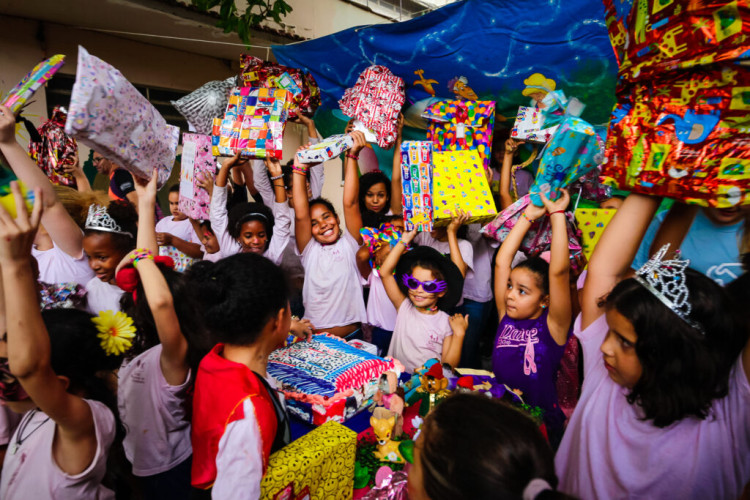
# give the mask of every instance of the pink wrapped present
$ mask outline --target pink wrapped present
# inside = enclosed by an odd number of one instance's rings
[[[353,88],[347,89],[339,102],[340,108],[344,114],[357,119],[367,128],[375,132],[378,145],[383,148],[391,147],[396,140],[397,126],[397,119],[405,100],[405,89],[403,80],[392,73],[387,67],[374,65],[367,68],[360,75]]]
[[[76,81],[73,88],[65,132],[139,178],[150,179],[154,168],[158,170],[158,187],[163,186],[169,178],[175,159],[180,129],[168,124],[152,104],[114,67],[87,52],[83,47],[79,47]]]
[[[179,204],[179,210],[190,218],[198,220],[205,220],[209,218],[210,197],[206,190],[198,185],[199,178],[214,174],[216,170],[216,163],[212,154],[211,137],[206,135],[185,133],[183,137],[183,144],[180,179]]]

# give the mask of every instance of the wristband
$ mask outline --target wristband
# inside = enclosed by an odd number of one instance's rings
[[[150,250],[141,248],[142,249],[137,249],[132,251],[130,255],[130,261],[133,266],[137,268],[138,261],[145,259],[154,260],[154,255]]]
[[[536,221],[538,219],[530,219],[525,212],[522,212],[522,216],[530,223],[532,223]]]
[[[555,214],[560,213],[564,214],[565,212],[565,210],[556,210],[558,211],[551,212],[549,215],[551,216]]]
[[[358,160],[359,156],[357,155],[355,155],[348,153],[346,154],[346,158],[355,159],[353,160]]]
[[[278,174],[280,175],[270,177],[270,180],[273,181],[277,180],[282,179],[284,175],[283,176],[283,172],[282,174]]]

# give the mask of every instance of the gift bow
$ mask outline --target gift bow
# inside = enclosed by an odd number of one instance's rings
[[[117,272],[115,282],[119,288],[128,293],[132,293],[134,302],[136,299],[136,294],[137,286],[140,281],[139,275],[132,263],[125,266]],[[171,257],[163,256],[155,256],[153,261],[157,264],[162,264],[174,270],[174,261]]]

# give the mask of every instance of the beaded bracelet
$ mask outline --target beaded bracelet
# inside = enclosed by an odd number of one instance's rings
[[[130,260],[133,266],[137,268],[138,261],[145,259],[154,260],[154,256],[152,252],[147,249],[142,248],[140,249],[136,249],[131,252],[130,256]]]
[[[295,164],[293,164],[292,168],[293,172],[300,175],[307,176],[307,166],[299,166]]]
[[[353,160],[358,160],[359,156],[357,155],[355,155],[348,153],[346,154],[346,158],[355,159]]]
[[[282,174],[278,174],[280,175],[270,177],[270,180],[273,181],[277,180],[282,179],[284,175],[283,176],[283,172]]]
[[[536,221],[538,219],[530,219],[525,212],[522,212],[522,216],[530,223],[532,223]]]

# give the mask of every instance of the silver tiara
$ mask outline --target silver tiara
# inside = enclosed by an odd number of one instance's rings
[[[134,237],[130,232],[123,230],[108,213],[106,207],[95,204],[90,205],[85,225],[85,229],[108,232],[126,235]]]
[[[636,272],[635,279],[665,305],[690,326],[705,334],[703,327],[689,317],[692,309],[689,299],[689,291],[686,284],[685,271],[690,263],[690,259],[681,259],[663,260],[669,248],[669,244],[666,244],[648,261]]]

